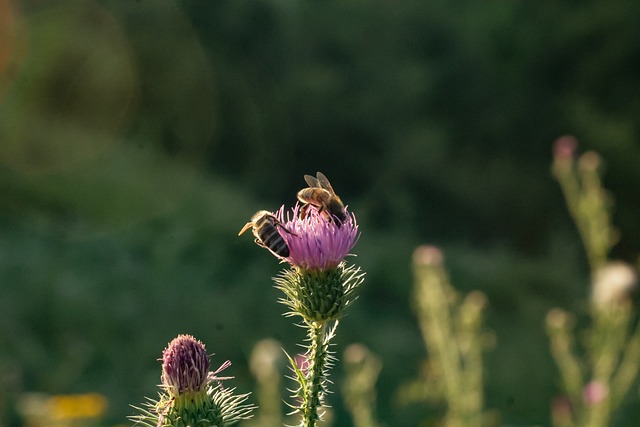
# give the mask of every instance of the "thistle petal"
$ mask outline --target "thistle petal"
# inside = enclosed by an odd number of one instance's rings
[[[297,204],[285,215],[284,206],[276,213],[276,217],[290,233],[281,233],[289,248],[290,256],[284,259],[293,266],[304,270],[323,271],[336,269],[353,248],[359,237],[358,225],[355,216],[347,211],[347,219],[339,225],[336,219],[319,212],[315,207],[308,208],[304,218],[300,218],[301,205]]]

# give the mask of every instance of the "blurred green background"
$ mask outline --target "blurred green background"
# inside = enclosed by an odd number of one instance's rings
[[[486,407],[500,412],[503,425],[548,425],[550,400],[561,392],[544,330],[544,314],[555,305],[584,314],[588,289],[588,265],[558,187],[549,174],[552,140],[566,133],[578,136],[582,149],[596,149],[606,161],[605,184],[615,196],[614,220],[622,232],[614,256],[634,263],[640,248],[640,137],[640,3],[634,0],[580,1],[197,0],[0,0],[0,426],[22,426],[16,404],[27,391],[60,394],[98,392],[110,403],[103,425],[125,423],[133,405],[156,393],[162,348],[179,333],[190,333],[205,342],[216,366],[231,358],[230,374],[241,393],[253,390],[246,359],[257,341],[272,336],[292,353],[304,334],[284,317],[270,278],[280,269],[274,257],[237,233],[255,211],[293,204],[305,174],[323,171],[358,218],[362,233],[354,259],[368,274],[361,296],[339,328],[337,353],[351,342],[362,342],[383,358],[384,366],[378,385],[378,416],[388,426],[435,425],[441,408],[399,405],[394,398],[399,386],[416,376],[426,352],[412,310],[410,256],[416,244],[429,243],[443,247],[454,285],[464,293],[477,288],[489,296],[487,327],[496,333],[497,345],[486,357]],[[615,425],[638,425],[638,386]],[[329,397],[339,426],[351,426],[337,392]],[[342,370],[338,365],[331,377],[339,386]]]

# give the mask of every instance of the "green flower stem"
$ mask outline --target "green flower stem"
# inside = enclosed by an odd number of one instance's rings
[[[361,344],[352,344],[344,351],[344,364],[346,376],[343,383],[342,390],[346,408],[350,413],[352,417],[354,427],[379,427],[379,423],[376,421],[375,412],[375,408],[376,394],[375,385],[382,368],[382,360]]]
[[[552,309],[547,316],[547,328],[551,343],[551,352],[554,359],[559,368],[563,384],[574,407],[579,407],[582,403],[582,392],[584,385],[584,376],[581,363],[574,353],[575,345],[573,337],[573,322],[570,315],[565,311],[558,309]]]
[[[554,419],[555,426],[575,425],[582,427],[601,427],[611,425],[611,417],[638,376],[640,353],[640,332],[637,327],[633,329],[634,320],[628,293],[635,282],[635,272],[622,269],[608,261],[609,252],[618,239],[617,232],[611,222],[611,199],[609,194],[602,186],[599,168],[601,161],[595,152],[585,152],[575,163],[570,140],[559,140],[561,144],[556,152],[553,171],[563,191],[569,211],[575,222],[587,254],[592,274],[592,295],[591,326],[587,331],[586,357],[581,361],[573,354],[573,331],[567,313],[557,309],[552,310],[547,317],[548,332],[551,339],[551,350],[560,371],[565,388],[572,402],[571,416]]]
[[[325,337],[327,323],[323,322],[309,325],[309,338],[311,343],[309,348],[308,359],[309,364],[306,381],[307,386],[304,391],[303,412],[303,427],[314,427],[319,418],[318,414],[318,410],[321,405],[324,392],[324,388],[323,384],[326,376],[326,364],[328,357],[328,340],[330,336]]]
[[[446,393],[450,404],[455,404],[457,397],[461,395],[461,387],[462,383],[460,373],[462,369],[459,354],[458,344],[452,329],[453,322],[450,316],[450,309],[451,291],[446,284],[447,280],[444,271],[439,268],[427,268],[423,267],[416,270],[418,283],[417,298],[421,329],[426,343],[430,344],[430,350],[433,356],[433,360],[438,362],[443,372]]]
[[[589,427],[597,427],[609,425],[612,414],[616,407],[612,394],[619,392],[612,387],[612,379],[615,375],[620,356],[624,350],[630,313],[626,305],[608,310],[594,310],[593,314],[594,322],[590,352],[593,374],[593,380],[607,386],[607,393],[603,400],[597,404],[587,405],[585,425]]]
[[[468,419],[465,425],[481,426],[482,422],[482,413],[484,401],[483,392],[483,366],[482,355],[483,351],[482,340],[483,336],[482,331],[482,316],[483,310],[487,303],[485,295],[478,291],[474,291],[469,294],[460,308],[460,349],[464,359],[464,364],[466,376],[466,386],[465,411]]]
[[[623,352],[619,367],[612,380],[611,390],[613,395],[611,397],[614,408],[619,405],[637,377],[640,366],[638,362],[640,359],[640,327],[637,327],[628,341],[626,346]]]
[[[616,233],[611,224],[611,219],[609,213],[610,202],[608,194],[602,187],[600,177],[597,169],[598,157],[593,153],[585,153],[580,159],[577,173],[573,163],[561,163],[554,165],[553,172],[560,185],[566,200],[568,209],[575,222],[586,250],[591,270],[595,271],[606,263],[609,251],[617,239]]]

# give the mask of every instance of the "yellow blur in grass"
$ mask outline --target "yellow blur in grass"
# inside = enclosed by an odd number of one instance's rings
[[[105,397],[97,393],[58,395],[51,396],[37,393],[23,395],[19,404],[19,410],[24,420],[26,427],[72,427],[81,426],[85,427],[97,426],[105,413],[107,408],[107,401]]]

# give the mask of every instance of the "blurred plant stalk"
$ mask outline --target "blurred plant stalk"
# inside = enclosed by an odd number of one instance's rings
[[[245,426],[280,427],[283,425],[283,419],[281,407],[282,401],[280,376],[284,362],[284,354],[278,341],[271,339],[266,339],[257,343],[253,349],[250,360],[250,368],[253,375],[256,379],[257,387],[256,394],[258,402],[258,411],[254,419],[246,422],[241,425]]]
[[[477,291],[471,292],[462,301],[451,285],[443,263],[443,255],[439,248],[428,246],[420,246],[414,253],[413,263],[415,279],[414,300],[420,327],[429,355],[424,379],[409,385],[401,393],[401,399],[407,401],[421,399],[447,402],[447,411],[444,423],[447,427],[481,427],[483,423],[483,371],[482,354],[486,341],[482,329],[482,313],[487,303],[485,295]]]
[[[629,295],[637,282],[637,271],[625,262],[609,261],[609,252],[618,239],[618,231],[612,226],[610,212],[612,205],[611,197],[602,185],[600,175],[600,158],[595,152],[586,152],[576,160],[577,141],[571,137],[563,137],[556,141],[554,152],[553,174],[561,185],[569,211],[573,218],[585,247],[591,271],[590,324],[586,331],[578,333],[586,338],[579,354],[575,338],[575,322],[573,316],[561,309],[553,309],[548,313],[546,321],[551,343],[551,352],[559,369],[566,396],[559,397],[552,403],[552,422],[555,427],[603,427],[611,425],[613,414],[621,405],[630,388],[637,378],[640,365],[640,329],[634,323],[635,312]]]
[[[596,271],[607,263],[609,251],[618,240],[618,231],[612,226],[610,212],[613,203],[609,194],[602,186],[600,175],[601,160],[598,154],[591,151],[584,153],[576,163],[575,154],[577,147],[577,141],[572,136],[565,136],[558,139],[555,144],[552,171],[554,176],[560,185],[570,214],[575,222],[584,245],[592,272]]]
[[[346,376],[342,388],[346,408],[350,412],[353,422],[354,427],[378,427],[381,425],[376,421],[375,412],[376,393],[375,385],[382,368],[382,362],[380,358],[371,352],[368,348],[361,344],[351,344],[344,352],[344,365]]]

